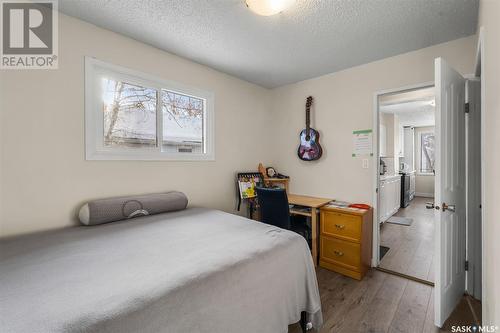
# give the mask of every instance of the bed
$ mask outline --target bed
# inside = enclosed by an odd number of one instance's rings
[[[321,306],[314,266],[305,240],[295,233],[219,211],[201,208],[191,208],[181,211],[143,217],[132,220],[89,227],[75,227],[0,240],[0,332],[261,332],[287,332],[288,325],[300,321],[301,312],[307,311],[308,320],[316,329],[322,325]]]

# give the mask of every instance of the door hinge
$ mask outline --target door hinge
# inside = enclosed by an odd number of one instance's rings
[[[464,268],[465,266],[465,271],[468,271],[469,269],[469,261],[466,260],[465,263]]]
[[[465,102],[465,113],[467,113],[467,115],[470,111],[470,105],[468,101],[466,104]]]

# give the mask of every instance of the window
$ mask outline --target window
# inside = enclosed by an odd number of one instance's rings
[[[419,172],[423,174],[434,174],[435,152],[435,137],[433,132],[425,132],[420,134],[420,161]]]
[[[205,91],[152,77],[144,74],[102,62],[92,58],[86,58],[85,96],[86,100],[86,159],[94,160],[214,160],[214,127],[213,94]]]

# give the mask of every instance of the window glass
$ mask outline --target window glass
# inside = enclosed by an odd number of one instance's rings
[[[434,133],[422,133],[421,136],[420,169],[420,173],[434,173],[435,151],[435,138]]]
[[[178,93],[166,90],[162,90],[163,133],[162,140],[162,151],[167,152],[190,153],[205,153],[204,142],[204,117],[205,101],[199,98]]]
[[[103,95],[104,131],[103,135],[104,141],[104,146],[109,147],[117,146],[129,148],[156,147],[157,143],[156,107],[157,99],[157,93],[155,89],[144,87],[106,78],[103,78]]]
[[[85,57],[85,152],[87,160],[162,160],[209,161],[215,159],[214,126],[214,93],[174,82],[122,67],[106,63],[90,57]]]

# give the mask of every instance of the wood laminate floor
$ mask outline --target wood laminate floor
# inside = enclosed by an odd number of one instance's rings
[[[345,332],[345,333],[366,332],[380,333],[391,332],[410,333],[451,332],[451,325],[469,325],[474,323],[474,318],[466,300],[459,304],[450,318],[441,330],[433,325],[434,312],[433,301],[433,287],[410,280],[376,270],[370,270],[361,282],[318,267],[317,274],[324,321],[323,328],[318,332],[313,330],[308,332],[320,333]],[[301,329],[297,323],[289,327],[289,333],[300,333]],[[476,302],[476,314],[480,319],[480,303]]]
[[[425,203],[434,200],[431,198],[415,197],[407,208],[401,208],[394,216],[414,218],[411,226],[406,226],[388,223],[382,223],[380,230],[380,245],[389,247],[390,249],[380,262],[379,266],[382,268],[415,277],[432,282],[434,281],[434,210],[425,208]]]

